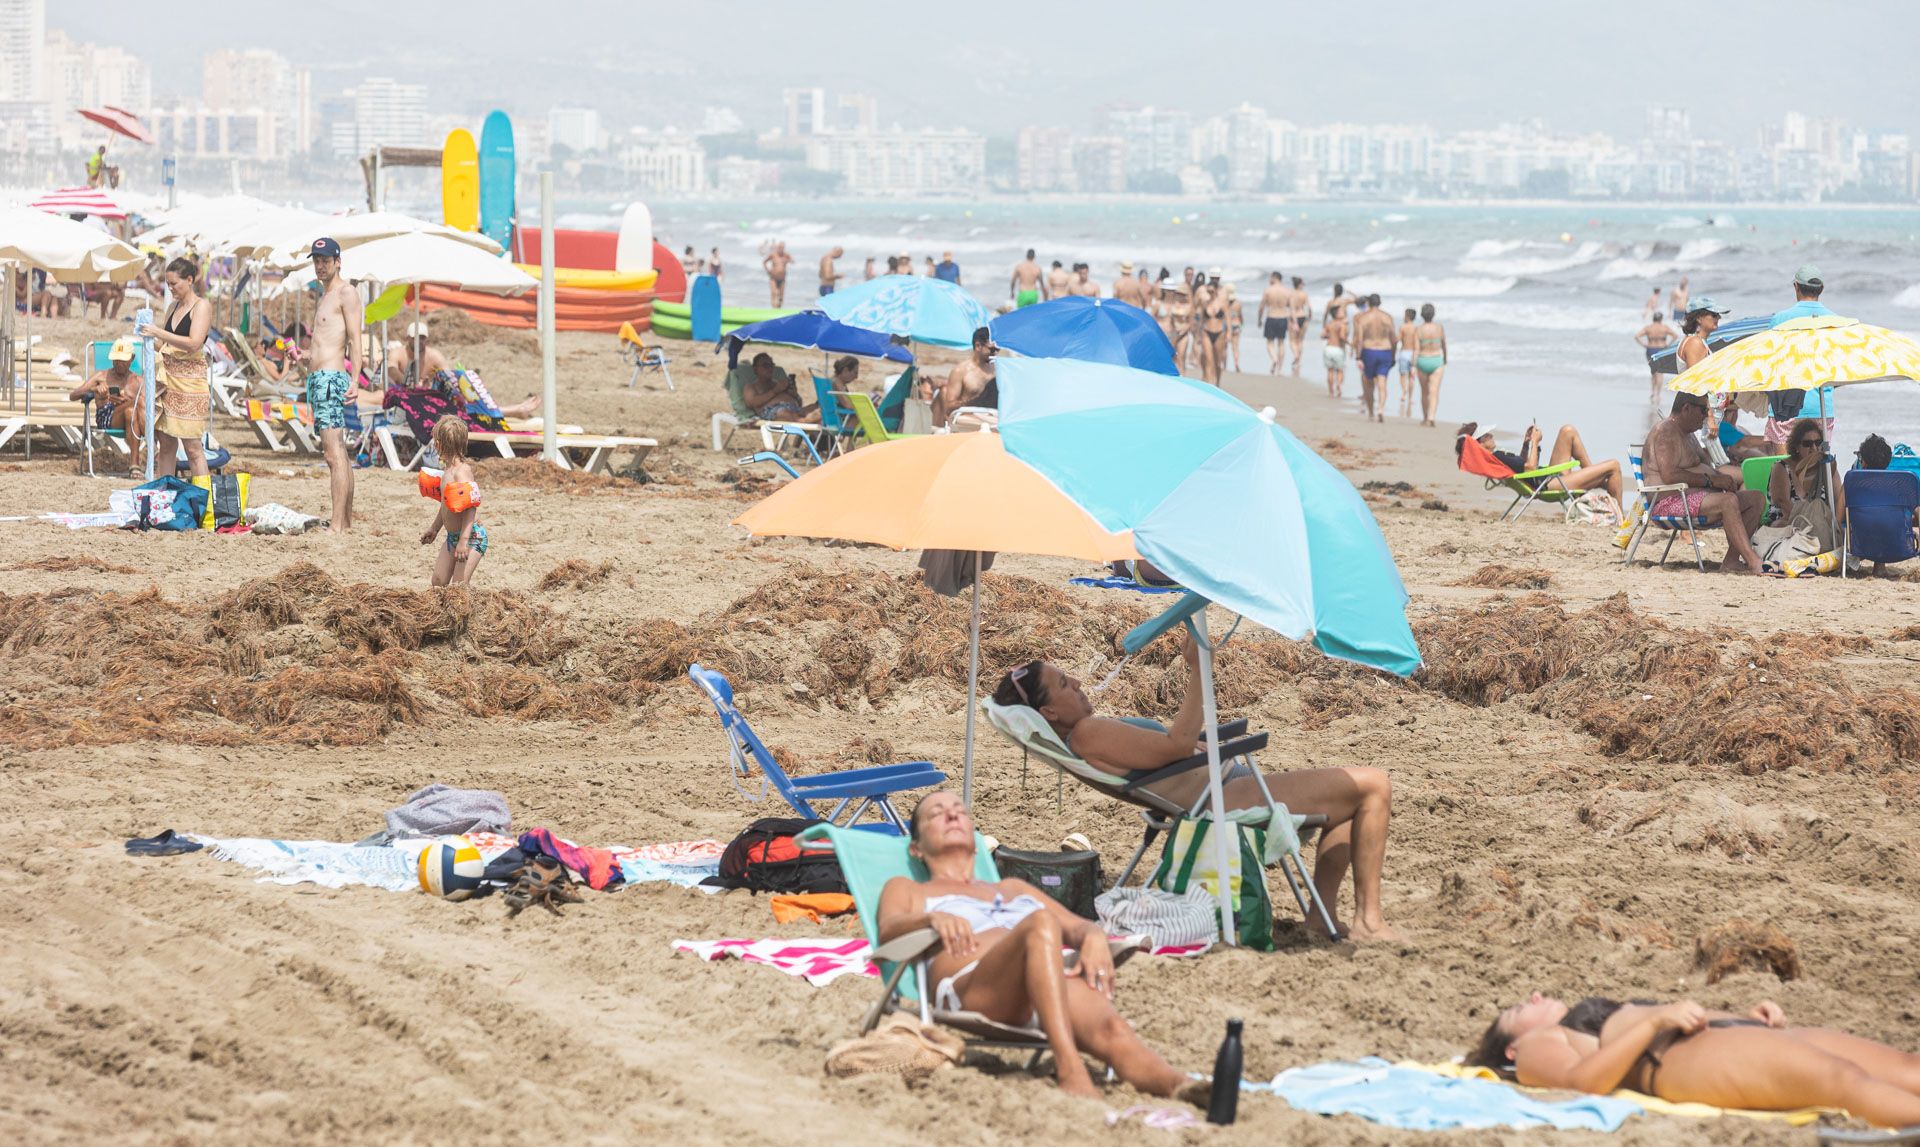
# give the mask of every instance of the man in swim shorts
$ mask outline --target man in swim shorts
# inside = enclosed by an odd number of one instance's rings
[[[1396,329],[1390,313],[1383,308],[1379,294],[1370,294],[1366,300],[1367,308],[1355,321],[1355,338],[1359,345],[1362,370],[1362,415],[1374,421],[1383,421],[1387,384],[1394,366]]]
[[[1010,294],[1016,307],[1023,307],[1040,302],[1046,297],[1043,271],[1035,259],[1035,250],[1028,249],[1023,261],[1014,267],[1010,281]]]
[[[1346,349],[1349,333],[1349,322],[1344,309],[1330,303],[1323,324],[1323,360],[1327,369],[1327,386],[1330,397],[1341,398],[1344,387],[1344,374],[1347,358]]]
[[[332,514],[330,532],[345,532],[351,528],[354,479],[352,462],[345,445],[345,405],[352,383],[352,359],[361,347],[361,305],[350,284],[340,275],[340,245],[329,236],[314,240],[310,249],[313,272],[321,287],[307,357],[306,396],[321,440],[323,456],[329,471]]]
[[[1311,302],[1302,277],[1294,276],[1291,280],[1291,301],[1289,315],[1292,368],[1293,376],[1298,377],[1300,373],[1304,347],[1311,310]]]
[[[844,249],[836,246],[820,258],[818,275],[819,279],[819,297],[824,298],[833,293],[841,276],[836,270],[835,260],[844,256]],[[910,273],[910,268],[903,268],[903,273]]]
[[[770,304],[773,308],[781,308],[784,303],[784,294],[788,267],[794,258],[786,251],[784,241],[775,241],[771,250],[763,261],[763,267],[768,275]]]
[[[1652,367],[1652,361],[1658,353],[1674,343],[1677,334],[1665,323],[1663,312],[1655,311],[1648,323],[1636,332],[1634,339],[1643,349],[1649,361],[1653,397],[1657,400],[1661,389],[1661,373]]]
[[[1260,322],[1270,361],[1269,374],[1278,374],[1282,364],[1290,325],[1291,295],[1280,272],[1270,272],[1269,280],[1258,305],[1256,319]]]

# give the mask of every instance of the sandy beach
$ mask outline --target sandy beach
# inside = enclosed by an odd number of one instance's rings
[[[676,343],[673,392],[653,373],[631,390],[612,335],[560,335],[560,420],[659,440],[646,481],[557,476],[531,462],[481,465],[492,546],[472,590],[428,594],[427,504],[409,474],[360,470],[353,534],[281,537],[74,531],[40,521],[0,522],[0,819],[15,850],[0,872],[0,920],[14,955],[0,969],[0,1132],[19,1142],[151,1143],[556,1141],[986,1143],[1171,1141],[1165,1132],[1102,1120],[1140,1098],[1116,1086],[1097,1104],[987,1057],[916,1086],[824,1076],[824,1050],[853,1032],[877,985],[852,976],[818,989],[767,968],[673,954],[675,938],[854,936],[847,923],[776,925],[762,898],[647,885],[507,921],[498,898],[462,904],[372,889],[274,885],[206,855],[129,859],[120,842],[169,828],[218,836],[354,841],[381,827],[381,813],[430,781],[504,792],[517,822],[595,845],[727,838],[773,806],[748,804],[727,782],[724,737],[683,671],[693,659],[726,668],[755,727],[805,773],[874,760],[930,759],[959,781],[966,686],[965,603],[920,588],[913,553],[746,536],[727,522],[773,486],[773,475],[706,448],[723,361]],[[1496,521],[1508,498],[1454,469],[1450,428],[1363,424],[1310,376],[1228,380],[1364,488],[1405,578],[1428,669],[1401,683],[1259,632],[1235,638],[1219,662],[1222,709],[1273,733],[1267,768],[1371,763],[1395,785],[1385,904],[1403,944],[1358,946],[1312,939],[1276,880],[1281,951],[1135,961],[1121,973],[1120,1008],[1176,1067],[1207,1071],[1226,1019],[1246,1020],[1248,1078],[1333,1058],[1435,1061],[1464,1052],[1496,1011],[1530,991],[1694,999],[1737,1010],[1771,997],[1792,1017],[1911,1047],[1920,1028],[1920,694],[1920,598],[1912,581],[1745,579],[1695,571],[1690,560],[1622,568],[1608,530],[1537,509],[1513,526]],[[986,579],[984,677],[1038,654],[1082,670],[1112,663],[1113,641],[1146,607],[1065,584],[1083,563],[1005,555]],[[1002,843],[1044,850],[1081,831],[1117,869],[1139,837],[1126,808],[1069,785],[986,732],[976,760],[976,817]],[[1611,1137],[1542,1131],[1465,1133],[1461,1143],[1798,1144],[1810,1136],[1777,1123],[1641,1115]],[[43,441],[0,458],[6,514],[101,510],[120,480],[92,480]],[[1219,1143],[1410,1143],[1428,1137],[1247,1095]],[[539,389],[535,338],[434,315],[436,342],[485,374],[503,401]],[[324,468],[256,450],[228,419],[214,429],[254,476],[250,499],[325,514]],[[1735,919],[1776,926],[1792,944],[1798,978],[1745,964],[1709,986],[1696,940]],[[1103,703],[1164,716],[1177,672],[1167,650],[1133,663]],[[52,319],[34,331],[76,349],[109,325]]]

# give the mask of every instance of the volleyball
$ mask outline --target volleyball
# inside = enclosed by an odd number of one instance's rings
[[[420,884],[424,892],[450,900],[458,901],[468,899],[480,888],[485,870],[485,864],[478,849],[463,835],[429,844],[421,853],[418,863]]]

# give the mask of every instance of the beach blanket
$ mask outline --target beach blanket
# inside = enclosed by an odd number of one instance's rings
[[[120,528],[133,524],[138,517],[130,511],[82,514],[66,512],[48,512],[41,515],[41,519],[64,525],[73,530],[92,528]]]
[[[1622,1088],[1611,1093],[1610,1098],[1633,1103],[1649,1113],[1700,1118],[1735,1116],[1760,1120],[1778,1120],[1793,1126],[1800,1126],[1816,1122],[1822,1114],[1834,1113],[1834,1109],[1804,1108],[1785,1112],[1722,1108],[1700,1103],[1680,1103]],[[1500,1081],[1496,1074],[1484,1067],[1468,1067],[1451,1062],[1435,1064],[1404,1064],[1400,1066],[1431,1072],[1445,1077]]]
[[[816,987],[846,975],[880,976],[879,970],[869,959],[871,948],[863,938],[836,942],[777,939],[675,940],[671,946],[674,950],[690,952],[711,963],[730,956],[747,962],[764,964],[791,975],[800,976]],[[1198,944],[1152,949],[1148,954],[1175,957],[1193,957],[1204,953],[1211,945]]]
[[[1352,1114],[1392,1127],[1419,1130],[1550,1127],[1611,1132],[1642,1109],[1637,1104],[1611,1097],[1585,1096],[1551,1102],[1505,1084],[1477,1078],[1449,1077],[1411,1066],[1390,1064],[1374,1056],[1355,1062],[1329,1062],[1283,1071],[1269,1083],[1243,1083],[1244,1090],[1275,1092],[1297,1109],[1325,1115]]]
[[[184,834],[205,844],[214,859],[235,862],[262,872],[261,881],[281,884],[316,883],[326,887],[372,886],[400,893],[419,889],[417,866],[421,850],[438,838],[410,838],[372,846],[320,841],[291,841],[245,838],[222,839],[199,834]],[[691,888],[718,871],[720,843],[709,840],[659,844],[632,848],[617,845],[605,850],[612,856],[625,883],[660,881]],[[477,830],[464,835],[487,863],[518,845],[514,837]],[[686,863],[666,863],[648,857],[676,857]],[[573,842],[548,837],[572,850]],[[713,893],[720,889],[702,888],[702,892]]]

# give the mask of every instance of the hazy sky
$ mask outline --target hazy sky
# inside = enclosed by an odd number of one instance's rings
[[[129,47],[152,63],[156,95],[198,94],[200,53],[212,47],[268,46],[315,66],[317,96],[371,73],[427,81],[432,111],[478,115],[494,105],[530,118],[559,103],[598,107],[611,126],[694,126],[703,105],[731,105],[752,128],[778,123],[781,87],[804,85],[875,94],[883,122],[966,126],[1000,135],[1029,123],[1086,129],[1096,106],[1120,97],[1208,114],[1247,100],[1297,122],[1424,122],[1454,130],[1536,115],[1555,128],[1640,136],[1648,102],[1688,106],[1697,132],[1751,144],[1755,126],[1788,110],[1837,115],[1861,127],[1915,130],[1920,77],[1910,58],[1920,34],[1920,4],[1905,0],[1749,0],[1712,6],[1642,0],[1356,0],[1342,5],[1189,0],[930,4],[922,0],[821,0],[815,3],[684,0],[671,6],[625,0],[321,1],[200,0],[173,6],[118,0],[53,0],[47,20],[79,37]]]

